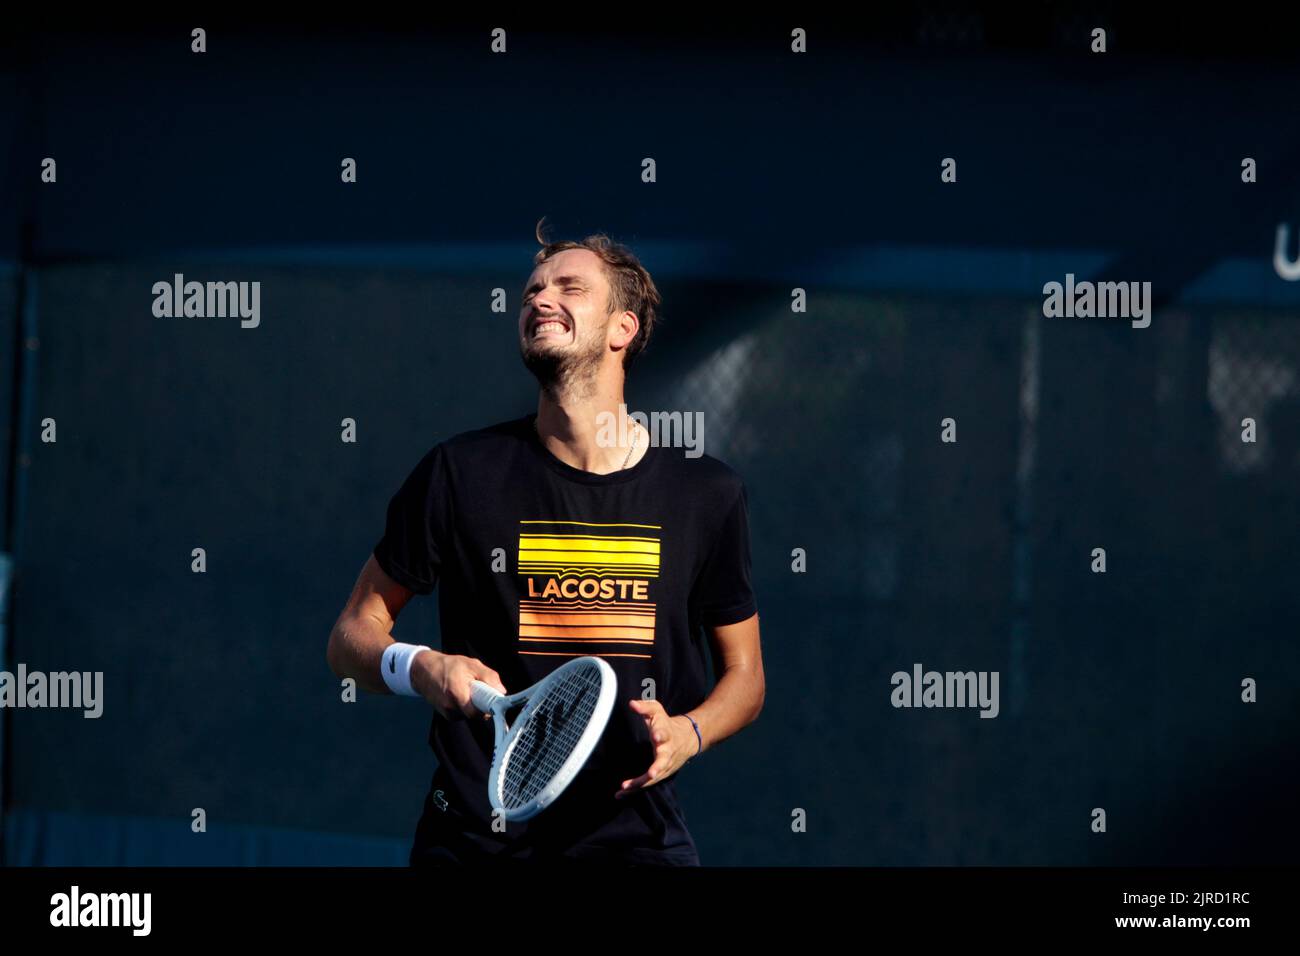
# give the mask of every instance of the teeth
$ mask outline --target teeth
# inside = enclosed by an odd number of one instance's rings
[[[546,321],[535,325],[534,334],[540,334],[547,331],[564,331],[565,326],[562,322],[556,321]]]

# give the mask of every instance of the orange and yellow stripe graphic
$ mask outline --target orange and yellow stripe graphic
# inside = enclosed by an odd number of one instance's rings
[[[579,575],[589,577],[615,577],[658,578],[660,548],[659,537],[645,534],[647,530],[661,531],[660,526],[627,524],[597,524],[581,522],[523,521],[519,539],[518,564],[520,574]]]
[[[637,524],[604,524],[563,521],[521,521],[517,567],[520,574],[542,574],[557,577],[607,578],[658,578],[660,545],[659,536],[646,533],[661,531],[661,526]],[[551,598],[519,600],[519,637],[521,654],[576,656],[591,653],[649,659],[655,633],[655,605],[650,602],[611,601]],[[616,645],[626,649],[620,653],[606,653],[605,648]]]

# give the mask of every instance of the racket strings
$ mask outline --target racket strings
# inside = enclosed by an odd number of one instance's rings
[[[600,671],[595,666],[574,669],[548,686],[543,697],[522,726],[502,772],[501,799],[506,810],[522,806],[536,798],[557,775],[577,745],[592,717],[599,698],[602,681]]]

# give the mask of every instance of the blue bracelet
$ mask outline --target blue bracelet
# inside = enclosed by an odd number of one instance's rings
[[[695,720],[686,714],[687,719],[691,722],[695,730],[699,744],[696,755],[692,755],[697,757],[701,751],[702,753],[702,737],[698,725]],[[688,758],[688,761],[694,758]]]

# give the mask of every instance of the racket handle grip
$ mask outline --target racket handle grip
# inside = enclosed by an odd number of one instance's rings
[[[501,696],[498,692],[489,685],[481,681],[475,680],[471,682],[471,702],[476,709],[484,713],[491,712],[491,706],[494,701]]]

